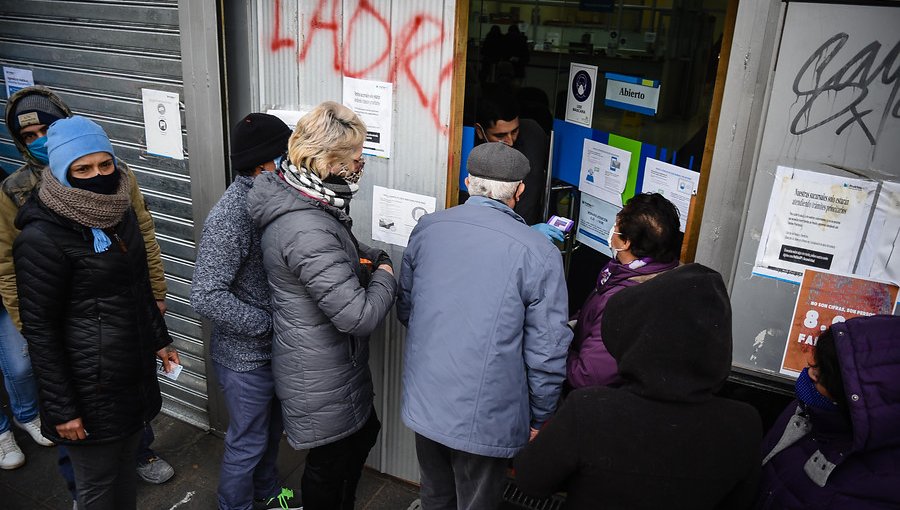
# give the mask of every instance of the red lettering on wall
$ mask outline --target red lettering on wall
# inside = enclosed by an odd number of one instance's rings
[[[288,47],[292,47],[296,44],[293,38],[284,38],[280,36],[281,16],[280,0],[275,0],[274,9],[274,27],[270,45],[272,51],[275,52],[282,48]]]
[[[419,13],[402,25],[396,38],[386,17],[368,0],[359,0],[348,21],[342,47],[340,37],[341,25],[340,0],[319,0],[306,29],[301,32],[304,36],[297,55],[299,63],[308,60],[315,36],[320,31],[330,31],[334,71],[348,77],[378,79],[393,82],[398,88],[402,80],[409,83],[423,108],[428,111],[437,128],[446,135],[449,130],[440,121],[440,91],[444,83],[452,77],[453,67],[452,58],[441,67],[431,90],[426,76],[418,76],[414,69],[414,62],[430,51],[439,51],[446,35],[441,19],[426,13]],[[385,37],[384,49],[379,53],[367,47],[365,55],[353,55],[353,37],[358,28],[375,26],[383,30]],[[297,47],[296,39],[281,36],[281,0],[274,0],[274,26],[270,41],[271,52]],[[390,58],[392,49],[397,50],[385,75],[377,76],[378,72]],[[426,39],[417,43],[417,37]],[[363,61],[358,63],[354,56]],[[432,30],[435,35],[428,37]],[[351,62],[357,67],[352,69]]]

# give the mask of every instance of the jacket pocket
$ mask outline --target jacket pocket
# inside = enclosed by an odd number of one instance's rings
[[[358,338],[352,335],[348,335],[348,352],[350,364],[354,367],[358,367],[358,361],[357,357],[359,351]]]

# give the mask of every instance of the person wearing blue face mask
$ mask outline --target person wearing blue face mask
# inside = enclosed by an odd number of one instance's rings
[[[19,233],[13,223],[19,209],[40,186],[44,169],[49,161],[46,146],[47,128],[55,121],[72,116],[72,112],[59,96],[43,86],[30,86],[22,89],[11,95],[6,104],[5,119],[15,145],[24,160],[24,164],[3,181],[0,191],[0,293],[3,303],[0,313],[0,368],[3,372],[14,416],[37,443],[49,445],[53,444],[41,436],[39,419],[37,419],[37,392],[25,340],[19,332],[22,326],[19,315],[18,296],[12,246]],[[160,311],[165,313],[166,282],[159,246],[156,240],[153,221],[134,174],[123,160],[117,159],[114,164],[130,185],[130,201],[137,216],[146,251],[153,294]],[[174,469],[150,448],[154,435],[151,427],[147,423],[138,459],[138,473],[145,482],[159,484],[174,476]],[[0,468],[10,469],[22,465],[24,458],[10,433],[11,442],[4,443],[2,433],[10,428],[0,416]],[[70,491],[75,495],[74,480],[65,450],[60,448],[60,472],[67,481]],[[31,422],[26,421],[29,417],[36,418]]]

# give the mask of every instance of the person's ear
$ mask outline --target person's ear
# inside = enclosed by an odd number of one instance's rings
[[[525,185],[524,182],[520,182],[516,189],[515,198],[516,202],[518,202],[525,189]]]
[[[470,187],[469,180],[469,176],[466,176],[464,180],[465,185],[467,189]]]
[[[620,234],[619,237],[622,242],[622,246],[621,249],[622,251],[626,251],[630,250],[631,244],[632,244],[630,240],[625,238]]]
[[[478,139],[482,140],[486,140],[486,134],[483,128],[479,123],[475,123],[475,132]]]

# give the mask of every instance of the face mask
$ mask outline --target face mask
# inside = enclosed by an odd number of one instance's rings
[[[86,179],[81,179],[68,176],[68,179],[73,188],[77,188],[99,194],[110,195],[114,194],[118,188],[120,177],[120,171],[116,170],[107,175],[99,174],[93,177]]]
[[[352,163],[353,169],[346,165],[342,167],[340,171],[335,174],[336,176],[341,178],[347,182],[353,184],[358,183],[362,176],[364,167],[364,159],[362,164]]]
[[[284,159],[284,156],[282,155],[280,156],[279,156],[274,160],[275,168],[277,169],[281,168],[281,165]]]
[[[610,229],[607,239],[608,246],[611,250],[613,259],[617,260],[617,256],[621,249],[617,249],[613,247],[613,234],[617,234],[621,235],[621,232],[617,232],[613,229]]]
[[[45,165],[49,164],[49,158],[46,145],[47,137],[43,136],[31,142],[27,147],[31,155],[40,162]]]

